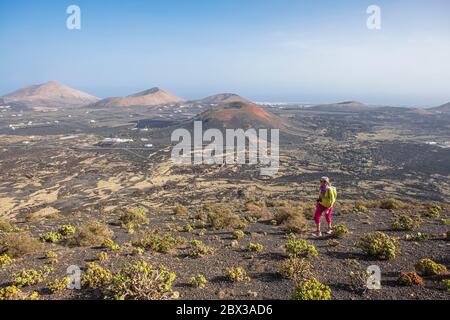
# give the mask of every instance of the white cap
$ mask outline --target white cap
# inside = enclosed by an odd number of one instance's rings
[[[325,182],[330,183],[330,179],[328,177],[324,176],[325,177],[322,177],[320,181],[323,182]]]

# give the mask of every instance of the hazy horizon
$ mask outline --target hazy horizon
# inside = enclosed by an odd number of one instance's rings
[[[447,76],[450,71],[450,21],[447,16],[450,11],[450,3],[440,0],[424,1],[348,1],[341,3],[326,0],[318,2],[291,0],[264,1],[248,0],[208,1],[204,0],[188,1],[175,0],[163,1],[110,1],[106,4],[98,1],[43,1],[37,2],[21,0],[9,3],[0,2],[0,40],[2,44],[0,55],[0,96],[25,86],[54,80],[99,97],[123,96],[157,86],[186,99],[195,99],[222,92],[233,92],[254,101],[321,103],[355,100],[370,104],[421,106],[438,106],[450,101]],[[366,26],[367,6],[377,4],[381,9],[381,30],[369,30]],[[81,8],[81,30],[66,29],[67,7],[73,3]]]

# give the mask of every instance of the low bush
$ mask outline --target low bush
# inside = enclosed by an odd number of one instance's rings
[[[44,242],[53,243],[58,243],[63,237],[61,234],[53,232],[49,232],[45,233],[40,236],[40,240]]]
[[[214,253],[214,249],[211,247],[206,246],[202,241],[198,240],[192,240],[190,243],[191,248],[189,252],[189,256],[194,258],[201,257],[206,255],[210,255]]]
[[[368,290],[368,286],[367,286],[370,275],[370,273],[365,270],[359,271],[361,270],[357,271],[352,271],[348,272],[348,283],[350,290],[351,290],[359,294],[361,294],[367,291]]]
[[[331,300],[331,291],[330,287],[321,283],[314,278],[307,280],[302,282],[297,285],[291,297],[295,300]]]
[[[381,260],[389,260],[394,258],[399,250],[396,240],[381,232],[375,232],[367,234],[362,237],[357,245],[362,250],[369,255]]]
[[[0,254],[7,254],[12,258],[18,258],[28,254],[34,253],[39,251],[42,247],[42,243],[37,239],[33,238],[31,234],[26,232],[20,233],[10,233],[3,236],[0,240]]]
[[[72,235],[76,233],[76,227],[75,227],[71,225],[63,225],[58,229],[58,233],[65,237]]]
[[[13,259],[6,254],[2,254],[4,255],[0,255],[0,268],[4,268],[9,266],[13,264],[14,263],[14,259]]]
[[[306,259],[302,258],[291,257],[281,262],[279,269],[279,272],[281,276],[287,279],[291,279],[298,283],[308,280],[312,278],[312,266],[310,262]]]
[[[420,226],[422,221],[421,221],[420,217],[417,217],[413,218],[407,215],[401,215],[401,216],[394,220],[393,224],[392,225],[392,229],[398,231],[409,231],[418,229]]]
[[[95,262],[91,262],[87,264],[87,269],[82,278],[81,281],[82,286],[93,289],[100,289],[104,288],[109,285],[112,279],[112,272],[107,269],[102,267]]]
[[[22,230],[9,221],[2,218],[0,218],[0,231],[7,233],[16,232],[22,232]]]
[[[83,247],[98,246],[102,246],[105,242],[113,237],[114,233],[108,226],[100,222],[96,221],[90,221],[80,226],[77,233],[73,239],[75,244]]]
[[[247,247],[247,251],[252,252],[262,252],[264,250],[264,246],[262,244],[258,243],[249,243]]]
[[[396,209],[400,209],[405,207],[405,204],[402,202],[398,200],[392,198],[390,199],[385,199],[380,201],[379,204],[379,208],[384,209],[392,210]]]
[[[445,275],[447,274],[447,269],[445,265],[439,264],[430,259],[421,259],[415,266],[416,271],[420,274],[424,276]]]
[[[139,227],[143,225],[147,225],[151,222],[150,221],[148,217],[148,213],[146,209],[144,208],[133,208],[122,213],[119,219],[120,224],[122,228],[124,228],[128,230],[132,230],[137,227]]]
[[[109,260],[109,257],[107,252],[103,251],[97,254],[97,260],[101,262],[104,262]]]
[[[444,279],[443,281],[442,279],[442,284],[446,290],[450,292],[450,279]]]
[[[276,208],[275,219],[278,225],[282,225],[288,232],[292,232],[299,233],[306,231],[308,228],[308,224],[306,219],[303,213],[295,208],[289,207]]]
[[[14,276],[13,282],[17,287],[32,286],[41,283],[46,280],[49,274],[51,273],[52,269],[47,268],[43,267],[45,268],[42,270],[29,269],[23,270]]]
[[[144,248],[144,249],[151,250],[155,252],[164,253],[168,253],[179,245],[181,244],[181,239],[174,238],[171,234],[168,233],[163,235],[151,234],[146,235],[140,239],[133,241],[133,245]]]
[[[228,279],[234,282],[249,282],[252,280],[251,279],[247,274],[246,270],[244,268],[240,267],[233,267],[227,269],[227,273]]]
[[[8,286],[6,287],[0,288],[0,301],[9,300],[9,301],[16,300],[20,300],[22,299],[24,294],[23,293],[19,287],[12,285],[12,286]]]
[[[56,253],[53,251],[48,251],[45,258],[51,263],[49,264],[54,264],[58,263],[58,257],[57,253]]]
[[[223,204],[215,204],[211,205],[207,205],[205,208],[208,213],[208,219],[211,225],[215,230],[232,229],[237,229],[245,227],[246,225],[242,220],[237,214],[233,213],[230,207]]]
[[[297,257],[312,258],[317,256],[318,254],[316,247],[307,243],[306,240],[301,239],[297,239],[295,235],[291,234],[288,239],[287,243],[285,245],[285,249],[287,254],[292,257]]]
[[[198,274],[196,275],[191,277],[190,281],[191,285],[197,288],[203,289],[206,287],[207,281],[206,277],[202,274]]]
[[[109,239],[108,239],[103,242],[102,247],[109,250],[114,251],[120,250],[120,245],[116,243],[113,240]]]
[[[440,216],[442,209],[439,205],[435,204],[430,204],[432,205],[428,205],[426,209],[425,216],[435,219],[438,219]]]
[[[405,240],[408,241],[425,241],[430,239],[430,235],[426,233],[416,232],[418,233],[412,234],[406,234],[405,236]]]
[[[47,286],[48,290],[52,293],[55,293],[63,291],[68,288],[70,281],[69,277],[62,277],[64,278],[54,280],[54,281],[48,283]]]
[[[349,232],[347,227],[346,226],[342,224],[337,224],[339,225],[334,226],[332,234],[332,237],[338,239],[344,238],[348,233]]]
[[[131,264],[127,264],[117,273],[112,278],[111,284],[108,287],[108,296],[116,300],[166,300],[174,298],[174,294],[172,290],[172,286],[173,282],[176,278],[176,274],[170,271],[163,266],[155,268],[143,261],[139,261]]]
[[[244,231],[240,230],[238,230],[234,232],[233,235],[235,239],[241,239],[245,237],[245,235]]]
[[[397,281],[400,285],[404,286],[423,285],[424,283],[423,279],[415,272],[402,272],[399,277]]]
[[[176,205],[173,211],[175,215],[182,216],[188,216],[189,214],[189,210],[184,206],[180,204]]]

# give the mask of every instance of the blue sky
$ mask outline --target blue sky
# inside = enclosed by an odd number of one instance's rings
[[[33,1],[0,1],[0,95],[27,85],[56,80],[100,97],[125,95],[156,86],[163,87],[184,98],[197,98],[220,92],[235,92],[256,101],[291,101],[315,103],[354,100],[375,104],[412,105],[438,105],[450,101],[450,18],[450,2],[446,0],[419,1],[415,0],[366,0],[328,1],[272,0],[204,0],[54,1],[49,0]],[[71,3],[81,7],[81,30],[71,31],[66,28],[66,9]],[[381,9],[382,29],[377,31],[366,29],[367,7],[376,3]]]

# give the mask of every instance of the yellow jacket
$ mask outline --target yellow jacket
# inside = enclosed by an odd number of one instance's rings
[[[329,187],[323,196],[321,192],[319,194],[320,204],[328,208],[329,208],[333,207],[336,201],[337,197],[337,192],[335,187]]]

